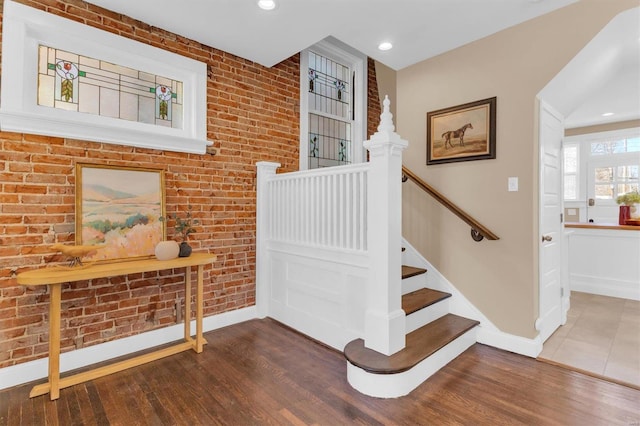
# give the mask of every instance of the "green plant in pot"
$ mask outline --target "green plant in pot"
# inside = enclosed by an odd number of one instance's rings
[[[191,233],[196,232],[195,226],[199,224],[198,220],[193,218],[191,212],[192,206],[188,204],[188,209],[184,218],[180,217],[176,214],[170,215],[170,218],[174,220],[175,222],[174,226],[176,238],[180,240],[180,246],[179,257],[189,257],[192,251],[192,247],[188,243],[188,237]],[[164,218],[159,218],[162,220],[167,220]]]
[[[624,225],[628,219],[636,219],[640,217],[640,193],[636,190],[621,195],[616,198],[616,202],[620,205],[619,222],[620,225]]]

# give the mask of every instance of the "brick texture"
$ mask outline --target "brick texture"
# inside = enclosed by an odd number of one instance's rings
[[[189,238],[194,250],[215,253],[219,259],[204,270],[205,317],[255,304],[255,162],[273,161],[282,163],[282,171],[294,171],[298,168],[299,133],[299,54],[269,68],[78,0],[20,0],[23,4],[204,62],[208,65],[207,102],[207,135],[218,151],[216,156],[168,152],[61,138],[0,132],[0,368],[47,356],[49,295],[45,287],[23,287],[16,284],[16,273],[64,261],[59,255],[50,251],[49,246],[54,242],[74,243],[75,186],[74,167],[77,162],[158,168],[165,170],[166,212],[184,211],[191,204],[193,216],[201,223]],[[62,290],[62,348],[64,352],[176,323],[175,303],[183,298],[182,269],[66,284]],[[381,110],[371,61],[369,83],[369,134],[375,132]],[[167,227],[170,238],[174,229]]]

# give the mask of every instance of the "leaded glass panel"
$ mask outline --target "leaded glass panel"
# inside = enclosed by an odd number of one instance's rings
[[[308,87],[309,113],[309,168],[314,168],[348,164],[352,162],[352,80],[350,68],[331,59],[313,52],[309,52]]]
[[[172,79],[70,52],[41,45],[39,49],[38,74],[38,105],[108,117],[174,128],[183,128],[183,83]]]

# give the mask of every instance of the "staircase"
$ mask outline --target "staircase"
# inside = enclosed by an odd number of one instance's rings
[[[280,163],[257,162],[256,245],[256,304],[258,317],[269,316],[321,342],[344,352],[347,359],[348,382],[357,390],[367,395],[389,398],[406,395],[475,342],[478,323],[452,314],[471,316],[468,301],[408,243],[402,255],[402,152],[409,144],[395,132],[388,101],[386,97],[378,131],[362,144],[369,152],[369,162],[287,173],[276,173]],[[472,237],[491,237],[473,222]],[[428,267],[429,271],[409,265]],[[465,213],[456,208],[456,215]]]
[[[402,265],[402,307],[406,316],[406,348],[388,356],[367,348],[363,339],[356,339],[346,345],[344,353],[348,363],[347,373],[349,382],[354,388],[367,395],[384,398],[391,398],[406,395],[433,374],[476,342],[475,329],[479,322],[449,313],[449,301],[451,294],[425,287],[426,269]]]

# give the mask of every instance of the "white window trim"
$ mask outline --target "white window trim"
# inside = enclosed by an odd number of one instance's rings
[[[571,136],[565,137],[565,144],[577,144],[580,153],[578,167],[578,200],[569,200],[564,204],[568,207],[580,208],[583,213],[586,212],[586,204],[592,190],[590,187],[590,178],[594,168],[598,166],[615,165],[620,165],[627,162],[632,159],[634,160],[640,157],[640,153],[634,152],[615,154],[616,160],[614,161],[607,155],[591,155],[591,143],[608,139],[627,138],[636,136],[640,136],[640,127],[635,127],[631,128],[615,130]],[[609,200],[599,199],[598,206],[615,206],[616,204],[614,199]]]
[[[576,169],[575,173],[570,174],[575,175],[576,179],[576,197],[572,199],[564,199],[565,202],[576,202],[580,200],[584,185],[585,184],[581,184],[581,179],[583,174],[581,168],[582,163],[581,158],[583,149],[578,141],[568,142],[569,138],[565,138],[563,142],[563,151],[570,147],[576,147],[577,152],[576,165]],[[563,166],[563,183],[564,181],[564,177],[568,174]],[[564,184],[563,186],[563,193],[564,191]],[[564,163],[564,157],[563,160]]]
[[[9,0],[4,1],[0,116],[0,128],[5,131],[20,132],[126,145],[146,148],[195,153],[205,153],[207,145],[211,145],[206,138],[206,64],[182,56],[19,4]],[[37,66],[39,45],[44,45],[99,59],[183,82],[184,103],[183,110],[183,129],[177,129],[37,105]]]
[[[308,170],[309,142],[309,126],[308,65],[309,52],[313,51],[321,55],[340,60],[349,65],[357,77],[353,89],[356,95],[354,99],[355,108],[354,115],[355,119],[352,127],[353,137],[353,153],[352,163],[360,163],[366,161],[365,150],[362,144],[366,139],[367,127],[367,92],[368,88],[367,61],[367,56],[357,51],[334,38],[330,37],[301,52],[300,57],[300,147],[299,170]]]

